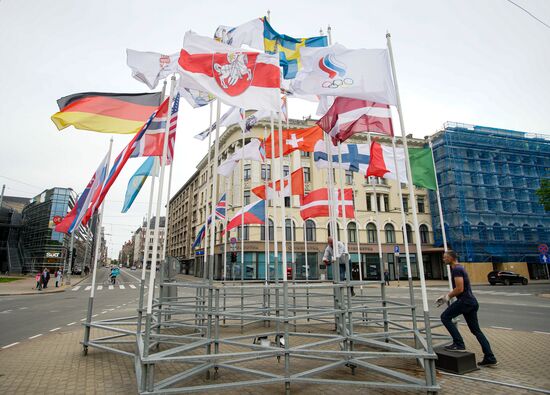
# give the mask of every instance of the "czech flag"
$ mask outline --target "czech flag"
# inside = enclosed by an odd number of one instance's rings
[[[227,225],[226,230],[227,232],[239,226],[243,223],[244,225],[251,224],[265,224],[265,200],[260,200],[246,206],[242,209],[237,212]],[[244,212],[244,223],[240,215]]]

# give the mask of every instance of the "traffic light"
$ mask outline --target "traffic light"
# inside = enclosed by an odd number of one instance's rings
[[[232,252],[230,258],[231,263],[236,263],[237,261],[237,254],[236,252]]]

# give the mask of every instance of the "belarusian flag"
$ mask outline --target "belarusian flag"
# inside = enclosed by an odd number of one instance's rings
[[[374,176],[397,180],[397,170],[399,173],[399,182],[406,184],[408,183],[406,174],[405,155],[404,148],[395,148],[395,154],[392,146],[384,146],[375,141],[371,145],[371,155],[367,176]],[[413,184],[417,186],[433,190],[436,190],[436,184],[435,171],[433,165],[432,153],[430,148],[408,148],[409,154]],[[395,165],[397,162],[397,169]]]

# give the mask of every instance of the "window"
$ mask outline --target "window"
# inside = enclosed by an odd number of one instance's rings
[[[244,234],[242,240],[249,240],[249,225],[244,225]],[[241,225],[239,225],[237,229],[237,239],[240,240],[241,240]]]
[[[296,226],[294,222],[290,219],[287,218],[285,221],[285,232],[286,240],[295,240],[296,230]]]
[[[303,167],[304,182],[311,182],[311,172],[309,167]],[[309,152],[308,153],[309,155]]]
[[[270,241],[273,241],[274,239],[274,228],[273,221],[270,219],[268,219],[268,236]],[[260,236],[262,241],[265,241],[265,226],[263,223],[261,226],[261,234]]]
[[[246,205],[250,204],[250,190],[245,190],[244,193],[244,205]]]
[[[332,235],[331,228],[330,222],[328,226],[327,227],[328,235],[329,237]],[[338,238],[340,241],[340,230],[339,223],[336,224],[337,230]]]
[[[289,166],[288,165],[284,165],[283,168],[283,176],[286,177],[290,174]]]
[[[427,226],[423,224],[419,226],[419,228],[421,243],[425,244],[429,243],[429,231]]]
[[[482,222],[481,221],[478,225],[478,232],[479,240],[487,240],[488,238],[486,225]]]
[[[387,224],[385,225],[386,243],[395,243],[395,233],[394,226],[391,224]]]
[[[271,166],[268,164],[262,164],[261,167],[261,179],[264,180],[270,180],[271,178]]]
[[[504,237],[501,225],[499,223],[495,223],[493,226],[493,232],[495,240],[504,240]]]
[[[346,170],[345,173],[345,181],[347,185],[353,185],[353,172],[349,170]]]
[[[404,212],[408,212],[409,208],[408,207],[408,197],[405,197],[404,195],[403,200],[403,208]]]
[[[409,244],[414,243],[413,235],[411,226],[408,224],[406,224],[405,230],[406,228],[407,243]]]
[[[251,178],[251,164],[244,164],[243,171],[243,179],[246,180],[250,180]]]
[[[307,158],[311,156],[311,153],[310,152],[300,151],[301,155],[301,157],[303,157]]]
[[[286,196],[284,197],[285,207],[290,207],[291,199],[291,197],[290,196]]]
[[[518,235],[517,230],[514,224],[510,223],[508,226],[508,229],[510,240],[518,240]]]
[[[389,208],[389,195],[385,194],[381,195],[378,195],[379,199],[378,204],[378,211],[381,212],[386,212],[390,211]]]
[[[421,213],[425,213],[424,197],[418,197],[417,204],[418,208],[418,212]]]
[[[542,243],[547,241],[546,238],[546,232],[544,227],[542,226],[544,225],[538,225],[537,228],[537,237],[539,242]]]
[[[354,243],[357,242],[357,228],[355,223],[354,222],[350,222],[348,225],[348,230],[347,228],[348,234],[348,240],[350,243]]]
[[[524,223],[523,228],[524,241],[532,241],[532,236],[530,226]]]
[[[366,194],[366,199],[367,211],[373,211],[372,206],[371,194],[369,193]]]
[[[308,220],[305,222],[306,232],[306,240],[309,241],[315,241],[316,239],[316,227],[314,221],[310,220]]]

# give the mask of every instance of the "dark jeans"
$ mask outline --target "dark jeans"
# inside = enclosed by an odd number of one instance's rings
[[[481,330],[479,326],[477,315],[479,305],[476,300],[470,301],[463,301],[459,299],[448,307],[441,315],[441,320],[453,339],[454,344],[460,347],[465,347],[463,339],[458,329],[452,321],[452,319],[462,314],[472,334],[474,334],[482,348],[484,355],[484,359],[490,361],[497,361],[491,349],[489,342]]]

